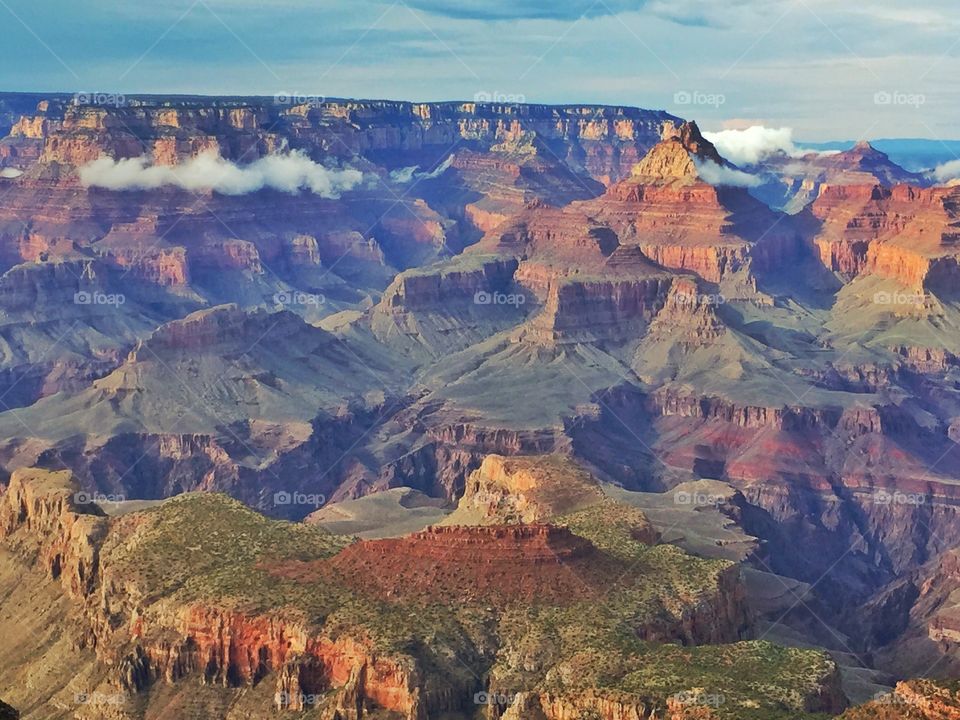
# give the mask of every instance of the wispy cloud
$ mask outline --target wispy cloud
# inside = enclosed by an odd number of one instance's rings
[[[936,167],[929,175],[938,183],[945,183],[954,180],[960,179],[960,159],[956,159],[942,164]]]
[[[732,129],[715,132],[704,132],[704,137],[714,144],[720,154],[725,158],[738,165],[754,165],[775,154],[779,153],[792,157],[800,156],[804,153],[793,143],[793,130],[789,128],[772,128],[756,125],[745,129]]]
[[[761,179],[746,172],[733,168],[719,165],[711,160],[704,161],[694,160],[700,179],[711,185],[718,186],[745,187],[756,187],[762,183]]]
[[[329,168],[313,161],[303,153],[295,152],[266,156],[246,165],[238,165],[221,157],[214,152],[206,152],[175,167],[151,164],[149,158],[143,157],[116,160],[108,157],[102,157],[80,168],[79,173],[83,185],[119,191],[153,189],[169,186],[195,191],[213,191],[227,195],[241,195],[268,188],[288,193],[297,193],[303,189],[325,198],[337,198],[343,192],[357,187],[364,179],[361,171],[350,168]]]

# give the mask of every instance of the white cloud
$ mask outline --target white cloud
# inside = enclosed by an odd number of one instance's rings
[[[956,159],[942,164],[936,167],[929,175],[938,183],[946,183],[952,180],[960,179],[960,159]]]
[[[452,164],[455,156],[451,154],[444,162],[437,166],[433,171],[427,172],[417,172],[420,166],[411,166],[398,169],[391,171],[389,176],[392,181],[404,184],[411,182],[412,180],[435,179],[444,173]]]
[[[85,185],[113,190],[143,190],[172,186],[194,191],[214,191],[227,195],[241,195],[268,188],[292,194],[304,189],[326,198],[337,198],[341,192],[356,188],[363,180],[363,174],[358,170],[350,168],[328,168],[313,161],[302,152],[268,155],[246,165],[238,165],[211,151],[199,155],[175,167],[152,165],[146,157],[116,160],[103,156],[79,169],[81,182]]]
[[[756,125],[742,130],[732,129],[715,132],[703,132],[704,137],[714,144],[721,155],[737,165],[754,165],[779,152],[791,157],[797,157],[805,153],[793,143],[793,128],[772,128]]]
[[[753,187],[762,184],[762,180],[758,177],[734,168],[719,165],[711,160],[704,161],[694,160],[700,178],[711,185],[718,186]]]
[[[5,179],[14,179],[20,177],[23,173],[23,172],[15,168],[8,167],[0,169],[0,178]]]
[[[388,174],[391,180],[398,183],[405,184],[411,181],[419,166],[414,165],[393,170]]]

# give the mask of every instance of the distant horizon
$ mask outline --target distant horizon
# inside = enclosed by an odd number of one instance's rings
[[[424,103],[496,92],[537,104],[579,103],[664,108],[667,112],[696,117],[703,127],[715,130],[752,125],[793,128],[795,135],[817,142],[841,138],[886,137],[946,138],[960,135],[960,80],[948,70],[960,51],[956,39],[960,21],[948,0],[930,0],[922,10],[903,10],[895,0],[869,0],[851,7],[824,0],[736,0],[722,6],[701,0],[562,0],[548,5],[530,0],[361,0],[346,6],[324,0],[286,0],[275,7],[248,0],[178,0],[135,9],[98,0],[2,0],[5,40],[0,49],[0,87],[33,93],[35,88],[76,88],[118,93],[197,96],[226,95],[223,88],[242,88],[241,96],[270,96],[282,91],[321,87],[329,97],[421,98]]]
[[[517,105],[551,107],[586,107],[631,109],[669,114],[681,119],[695,121],[701,129],[707,132],[717,132],[722,130],[728,121],[706,124],[700,117],[676,115],[676,111],[634,103],[583,102],[573,101],[567,102],[537,101],[514,102],[480,101],[473,98],[450,98],[442,100],[426,100],[417,98],[383,97],[371,97],[359,95],[339,96],[310,94],[325,101],[388,102],[419,104],[455,104],[476,103],[500,105]],[[849,138],[833,137],[818,140],[801,138],[795,140],[796,145],[813,149],[835,149],[830,146],[853,145],[864,140],[873,145],[880,143],[921,143],[939,146],[946,144],[957,144],[960,152],[960,134],[955,138],[930,138],[915,136],[889,136],[862,138]],[[245,99],[268,100],[276,97],[276,93],[270,94],[227,92],[178,92],[133,91],[121,93],[124,97],[139,99],[168,98],[199,99]],[[99,93],[102,91],[85,89],[77,90],[16,90],[0,89],[0,96],[59,96],[70,98],[83,93]]]

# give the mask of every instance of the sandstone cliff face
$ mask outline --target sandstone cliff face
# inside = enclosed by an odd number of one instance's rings
[[[440,269],[435,274],[420,270],[401,273],[385,292],[378,309],[384,312],[396,313],[423,310],[439,310],[447,307],[449,303],[473,303],[478,292],[489,295],[508,289],[517,268],[517,261],[510,259],[488,258],[471,267],[461,270],[454,267],[448,270]]]
[[[651,406],[663,416],[678,415],[726,422],[741,428],[755,428],[770,427],[779,430],[800,430],[818,428],[832,430],[840,420],[842,412],[838,409],[818,409],[803,407],[771,407],[740,405],[718,398],[709,398],[685,396],[669,389],[656,392],[651,398]],[[857,423],[852,416],[850,422]],[[874,418],[871,422],[880,422]]]
[[[569,459],[558,455],[518,456],[509,457],[493,454],[485,457],[480,467],[470,474],[456,512],[450,517],[449,522],[456,524],[461,514],[472,523],[486,524],[515,523],[527,524],[547,521],[552,517],[600,502],[604,498],[595,479]],[[653,545],[657,540],[657,534],[649,524],[634,529],[634,539]]]
[[[851,709],[842,715],[842,720],[955,720],[960,717],[960,699],[952,682],[919,679],[898,682],[892,692],[880,695],[872,701]]]
[[[750,266],[755,256],[759,269],[781,266],[797,256],[800,250],[797,230],[790,219],[786,220],[749,195],[744,188],[711,186],[700,177],[696,162],[724,163],[711,144],[702,138],[694,123],[685,123],[679,128],[666,128],[664,137],[634,169],[633,175],[610,187],[602,197],[576,205],[613,229],[623,245],[638,245],[646,256],[663,267],[695,273],[707,281],[716,282]]]
[[[257,156],[279,147],[281,134],[295,138],[298,144],[363,154],[381,152],[408,153],[439,146],[450,148],[459,140],[488,144],[508,142],[525,133],[575,146],[585,157],[585,169],[595,177],[607,179],[628,173],[632,164],[659,137],[663,123],[674,119],[665,113],[615,107],[514,105],[491,103],[438,103],[418,104],[403,102],[333,100],[306,105],[280,104],[259,100],[186,103],[171,108],[142,99],[128,98],[123,106],[111,107],[77,104],[57,99],[41,103],[35,115],[21,118],[10,131],[13,139],[43,139],[45,161],[77,165],[107,153],[115,157],[135,157],[147,151],[163,163],[208,149],[216,149],[228,157]],[[621,151],[610,155],[603,150],[614,146]],[[329,141],[331,136],[340,139],[335,148]]]
[[[725,330],[716,313],[717,294],[704,293],[697,282],[688,278],[678,278],[671,283],[664,305],[652,320],[647,338],[648,342],[660,341],[669,343],[688,350],[709,345],[722,336]]]
[[[308,630],[302,622],[281,617],[243,613],[204,603],[173,607],[148,597],[121,572],[100,561],[111,545],[106,544],[110,521],[103,516],[80,513],[82,507],[98,513],[97,504],[77,505],[88,497],[73,486],[68,474],[24,469],[13,474],[8,489],[0,499],[0,537],[13,542],[36,545],[37,559],[62,586],[75,605],[85,641],[95,648],[100,659],[112,669],[114,684],[125,691],[141,692],[157,682],[174,682],[198,674],[208,683],[233,686],[254,684],[270,673],[276,683],[275,708],[303,710],[314,704],[313,698],[334,689],[338,691],[337,704],[356,718],[364,718],[371,705],[398,713],[407,720],[424,720],[442,699],[421,696],[419,671],[402,660],[380,656],[365,643],[346,636],[333,640]]]
[[[851,277],[864,273],[871,273],[896,280],[917,291],[949,288],[957,277],[957,255],[951,241],[955,219],[955,190],[947,188],[920,188],[909,185],[898,185],[892,188],[881,185],[841,185],[825,187],[812,206],[812,213],[823,223],[814,241],[823,263],[831,269]]]
[[[81,514],[86,495],[69,486],[69,472],[49,474],[45,471],[24,469],[14,472],[5,493],[0,500],[0,536],[6,537],[23,527],[27,532],[27,542],[35,543],[39,563],[44,566],[54,579],[59,579],[66,593],[75,600],[83,599],[92,592],[98,579],[99,565],[99,545],[106,533],[107,525],[105,518],[94,514]]]
[[[596,717],[605,720],[717,720],[719,716],[715,708],[709,706],[710,698],[708,693],[703,693],[708,704],[700,705],[672,697],[667,699],[665,706],[654,700],[639,701],[634,697],[612,693],[583,692],[578,694],[561,695],[552,693],[518,693],[513,702],[499,718],[503,720],[577,720],[584,717]],[[840,686],[839,672],[834,668],[830,674],[822,678],[823,689],[806,698],[806,711],[814,713],[833,713],[842,710],[847,705]]]
[[[555,208],[538,201],[534,201],[527,204],[521,213],[487,233],[470,252],[506,254],[546,265],[557,266],[558,270],[571,263],[585,267],[596,267],[605,263],[619,245],[616,234],[607,226],[577,209],[577,205],[566,208]]]
[[[145,251],[140,248],[132,247],[113,250],[108,256],[117,266],[129,274],[131,279],[143,281],[161,287],[179,287],[188,285],[190,281],[190,273],[185,248],[151,249]]]
[[[854,193],[863,192],[857,188],[874,186],[891,187],[902,184],[923,185],[928,181],[921,175],[907,171],[890,160],[888,156],[874,148],[868,142],[859,142],[852,149],[832,154],[810,153],[798,158],[784,155],[768,157],[761,164],[762,169],[778,178],[782,195],[778,200],[786,211],[795,214],[828,193]]]
[[[315,703],[312,698],[336,689],[336,704],[345,712],[355,713],[344,717],[364,718],[372,705],[398,714],[406,720],[422,720],[435,699],[422,697],[419,686],[422,681],[417,670],[400,661],[379,656],[366,645],[348,637],[333,640],[313,634],[302,625],[277,618],[259,617],[194,604],[184,608],[171,617],[154,618],[160,625],[154,628],[143,617],[137,617],[132,631],[134,640],[139,641],[133,654],[123,658],[118,668],[120,685],[129,691],[144,691],[157,682],[173,683],[200,674],[206,683],[228,686],[252,686],[268,675],[275,679],[274,707],[279,710],[309,711]],[[169,639],[172,630],[177,640]]]
[[[580,279],[574,276],[569,278],[557,277],[549,285],[543,308],[518,335],[522,340],[550,346],[566,343],[621,341],[641,336],[646,326],[664,305],[671,283],[670,279],[663,276],[639,279]]]

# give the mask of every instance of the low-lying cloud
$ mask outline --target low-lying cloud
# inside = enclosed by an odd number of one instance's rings
[[[418,172],[420,166],[409,166],[391,171],[389,176],[392,181],[403,184],[409,183],[414,180],[435,179],[444,173],[453,164],[454,156],[451,154],[446,160],[431,171],[427,172]]]
[[[946,183],[955,180],[960,179],[960,159],[956,159],[942,164],[936,167],[929,175],[938,183]]]
[[[239,165],[210,150],[176,166],[153,165],[147,157],[115,160],[104,156],[79,169],[82,185],[113,190],[147,190],[170,186],[197,192],[212,191],[227,195],[243,195],[267,188],[293,194],[305,189],[324,198],[338,198],[341,193],[355,188],[364,181],[363,172],[352,168],[329,168],[312,160],[305,153],[297,151],[266,156],[246,165]]]
[[[711,185],[718,186],[749,187],[755,187],[763,183],[760,178],[735,168],[719,165],[711,160],[703,161],[694,160],[697,171],[701,179]]]
[[[792,128],[770,128],[758,125],[740,130],[734,129],[715,132],[703,132],[704,137],[714,144],[720,154],[725,158],[738,165],[754,165],[775,154],[782,154],[792,157],[800,157],[807,152],[794,145]]]

